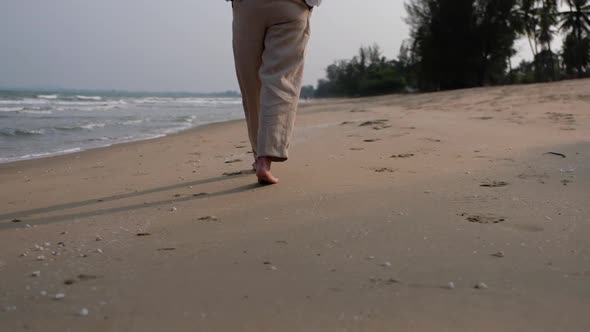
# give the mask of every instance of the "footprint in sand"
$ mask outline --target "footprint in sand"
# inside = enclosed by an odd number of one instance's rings
[[[494,214],[471,215],[466,213],[462,213],[461,216],[466,217],[467,221],[472,223],[487,224],[497,224],[506,221],[506,218],[493,215]]]
[[[427,138],[423,138],[424,141],[433,142],[439,143],[442,142],[440,139]]]
[[[378,173],[387,173],[385,172],[392,173],[396,171],[397,170],[387,167],[384,167],[380,168],[373,168],[372,170]]]
[[[227,176],[228,177],[241,175],[247,173],[244,171],[236,171],[234,172],[227,172],[223,173],[223,176]]]
[[[222,222],[220,221],[222,220],[215,216],[207,216],[203,217],[197,219],[200,221],[205,222]]]
[[[509,183],[502,181],[488,181],[490,182],[485,182],[479,185],[482,187],[493,188],[503,187],[509,185]]]
[[[414,154],[410,153],[406,153],[402,154],[393,155],[389,158],[409,158],[415,156]]]
[[[380,119],[378,120],[373,120],[364,122],[359,125],[359,127],[362,127],[371,126],[372,129],[376,130],[380,130],[392,127],[392,126],[387,124],[389,120],[385,119]]]
[[[551,122],[562,125],[559,129],[563,131],[574,131],[577,129],[573,126],[575,126],[577,122],[575,117],[574,114],[568,113],[548,112],[544,114],[546,114]]]

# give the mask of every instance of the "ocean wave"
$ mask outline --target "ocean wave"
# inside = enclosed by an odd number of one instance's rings
[[[183,116],[176,118],[176,122],[186,123],[188,124],[192,124],[196,118],[196,116],[194,115],[190,115],[186,116]]]
[[[37,153],[24,155],[15,157],[1,158],[0,159],[0,163],[14,162],[15,161],[25,160],[41,158],[53,156],[79,152],[83,150],[80,148],[69,148],[71,149],[57,150],[59,151],[49,152]]]
[[[22,129],[6,128],[8,129],[3,129],[0,133],[1,136],[10,137],[35,136],[40,135],[46,134],[44,129],[34,129],[32,130]]]
[[[54,113],[50,110],[32,109],[26,109],[24,108],[19,111],[17,111],[17,113],[34,114],[51,114]]]
[[[93,130],[97,128],[102,128],[106,126],[106,124],[104,123],[94,123],[89,123],[84,124],[80,125],[68,126],[63,126],[52,128],[58,131],[72,131],[89,130]]]
[[[106,124],[104,123],[86,123],[88,124],[81,125],[80,128],[90,130],[92,130],[96,128],[102,128],[106,126]]]
[[[43,99],[52,100],[58,99],[58,95],[54,94],[50,95],[39,95],[35,96],[39,99]]]
[[[24,110],[24,108],[22,107],[0,107],[0,112],[18,112]]]
[[[77,94],[76,99],[81,100],[91,100],[98,101],[102,100],[102,97],[98,96],[88,96],[78,95]]]
[[[118,124],[123,125],[135,125],[140,124],[144,122],[145,121],[140,119],[138,120],[129,120],[118,122]]]
[[[188,97],[175,98],[169,97],[147,97],[145,98],[138,98],[131,100],[132,103],[137,104],[170,104],[193,105],[197,106],[202,105],[238,105],[242,104],[242,100],[237,98],[210,98]]]
[[[51,100],[43,99],[38,99],[27,98],[23,99],[8,99],[0,100],[0,105],[8,105],[13,107],[16,105],[46,105],[51,103]]]

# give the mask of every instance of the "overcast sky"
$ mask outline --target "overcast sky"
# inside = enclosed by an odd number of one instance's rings
[[[223,0],[0,0],[0,87],[48,87],[114,89],[162,91],[200,91],[204,92],[237,89],[231,47],[231,5]],[[325,0],[324,5],[314,12],[311,40],[305,78],[306,84],[315,84],[324,74],[324,68],[337,59],[349,58],[356,53],[359,46],[378,43],[390,59],[397,55],[401,42],[408,37],[408,29],[404,22],[403,0]]]
[[[0,87],[25,87],[34,86],[171,91],[177,90],[206,92],[230,89],[237,89],[231,47],[231,5],[222,0],[7,0],[0,0]],[[323,6],[314,13],[311,39],[305,82],[314,84],[324,73],[324,68],[334,60],[352,56],[360,45],[377,42],[389,57],[396,56],[402,40],[408,37],[408,30],[403,21],[403,0],[325,0]]]

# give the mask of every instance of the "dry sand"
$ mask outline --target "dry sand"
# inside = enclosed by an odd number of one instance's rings
[[[590,79],[539,85],[487,88],[439,93],[350,100],[321,101],[302,107],[289,163],[273,165],[281,185],[260,188],[248,170],[251,162],[243,121],[218,124],[159,139],[51,158],[0,165],[0,331],[382,331],[590,331]],[[244,174],[226,175],[244,169]]]

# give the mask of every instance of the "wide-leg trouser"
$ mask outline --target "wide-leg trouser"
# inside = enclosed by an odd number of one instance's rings
[[[311,11],[303,0],[233,0],[233,46],[236,70],[243,101],[243,105],[248,128],[249,137],[255,157],[269,157],[275,161],[284,161],[288,159],[289,143],[292,135],[301,89],[306,49],[310,33],[310,21]]]

